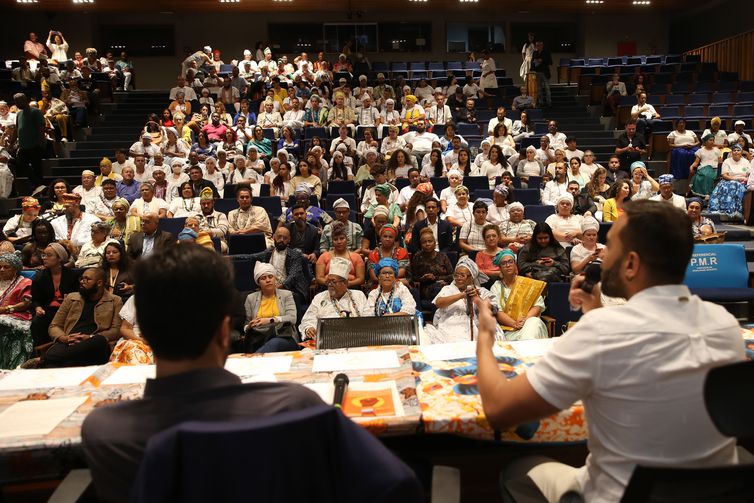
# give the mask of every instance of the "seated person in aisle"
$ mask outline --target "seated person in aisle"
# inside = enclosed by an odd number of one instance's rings
[[[137,265],[134,276],[139,293],[135,300],[138,322],[142,335],[153,351],[156,362],[156,378],[147,380],[143,399],[99,407],[88,415],[82,427],[83,448],[100,498],[107,501],[122,501],[127,499],[148,439],[157,433],[187,420],[216,421],[242,420],[271,415],[321,404],[321,400],[312,392],[297,384],[283,383],[258,383],[242,384],[239,377],[223,369],[230,344],[230,323],[234,286],[231,270],[226,261],[218,254],[195,245],[188,244],[168,249]],[[164,285],[170,284],[174,290],[169,297],[164,297]],[[194,316],[197,304],[202,306],[202,316]]]
[[[301,317],[306,306],[311,275],[306,264],[307,259],[299,249],[291,247],[291,234],[286,226],[279,225],[273,236],[274,246],[255,254],[250,255],[250,259],[259,263],[269,263],[273,268],[277,287],[287,290],[293,294],[298,314],[297,319]]]
[[[333,210],[336,216],[335,221],[341,222],[345,225],[348,245],[348,249],[352,251],[359,251],[363,235],[362,226],[349,220],[351,210],[348,202],[344,198],[340,198],[333,202]],[[333,221],[324,227],[320,240],[319,251],[324,252],[332,249],[331,237]]]
[[[288,223],[278,225],[286,227],[289,231],[291,238],[290,246],[301,251],[307,260],[312,264],[316,262],[318,254],[320,240],[319,233],[319,229],[307,221],[307,208],[305,204],[297,203],[291,208],[292,221]]]
[[[81,195],[72,193],[66,193],[61,196],[65,210],[64,214],[52,220],[51,224],[55,232],[55,240],[69,240],[79,248],[89,241],[91,225],[101,220],[94,215],[82,212],[81,207]]]
[[[501,326],[506,340],[544,339],[549,337],[547,327],[540,317],[545,308],[545,303],[542,294],[546,286],[545,282],[519,277],[515,253],[509,249],[499,251],[492,262],[500,268],[501,278],[494,283],[490,290],[492,296],[498,300],[499,309],[496,315],[497,321]],[[508,305],[508,301],[518,289],[530,292],[539,290],[540,294],[536,298],[531,306],[515,305]],[[530,295],[523,297],[528,300]]]
[[[353,264],[347,259],[335,256],[330,262],[326,283],[327,290],[319,293],[313,298],[299,326],[299,331],[303,341],[310,341],[310,345],[315,345],[317,336],[317,320],[325,318],[359,317],[367,303],[367,298],[361,290],[348,290],[348,277]]]
[[[264,208],[257,206],[252,206],[252,190],[247,186],[239,186],[236,190],[236,199],[239,204],[239,208],[230,211],[228,215],[229,229],[227,235],[233,235],[259,233],[263,233],[265,236],[266,246],[272,246],[272,231],[269,217]]]
[[[501,478],[503,493],[516,501],[620,501],[637,465],[678,469],[682,467],[708,468],[734,465],[740,461],[735,439],[723,436],[711,421],[704,402],[703,383],[710,369],[745,359],[738,322],[723,308],[701,300],[681,284],[693,249],[690,220],[679,211],[654,202],[643,200],[627,203],[626,215],[610,228],[601,282],[588,294],[580,288],[585,278],[577,277],[571,287],[569,301],[586,314],[525,373],[509,379],[502,375],[492,350],[497,326],[485,305],[481,307],[477,351],[477,376],[484,411],[492,427],[503,430],[553,415],[579,401],[583,404],[590,453],[584,467],[576,468],[545,459],[521,458],[505,469]],[[625,305],[602,309],[602,295],[629,298]]]
[[[493,307],[493,311],[497,311],[497,300],[482,284],[487,282],[489,278],[478,270],[478,266],[468,256],[464,256],[459,259],[454,271],[454,280],[452,284],[444,286],[431,302],[438,307],[433,319],[433,324],[424,326],[426,339],[422,340],[422,344],[429,343],[436,343],[459,342],[474,340],[478,330],[478,310],[475,306],[472,313],[469,308],[469,303],[475,303],[474,298],[488,299]]]
[[[30,360],[26,368],[36,366],[48,368],[96,365],[107,363],[110,353],[109,343],[116,341],[119,335],[121,321],[119,314],[122,303],[121,298],[106,291],[104,270],[100,268],[89,268],[82,273],[79,282],[79,292],[72,292],[65,296],[61,305],[50,324],[48,332],[53,344],[40,359]]]
[[[663,174],[658,177],[659,190],[659,194],[653,196],[648,200],[655,201],[663,201],[671,204],[677,208],[686,211],[686,201],[684,197],[673,192],[674,178],[672,174]]]
[[[531,96],[528,95],[528,90],[525,86],[521,86],[520,91],[520,95],[515,97],[512,102],[511,105],[512,110],[525,110],[535,108],[534,102]]]

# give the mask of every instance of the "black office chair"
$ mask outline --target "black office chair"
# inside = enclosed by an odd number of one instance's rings
[[[387,345],[415,345],[419,343],[418,332],[418,322],[416,316],[397,316],[395,317],[366,317],[332,318],[319,319],[317,329],[317,349],[329,349]]]
[[[754,361],[746,361],[711,369],[708,374],[704,386],[704,396],[706,408],[714,425],[723,435],[745,439],[754,439],[754,404],[750,398],[750,383],[754,382]]]

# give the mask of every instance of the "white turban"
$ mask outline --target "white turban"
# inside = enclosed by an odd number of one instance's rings
[[[452,169],[448,171],[447,176],[449,177],[453,175],[455,175],[461,178],[463,178],[463,174],[460,170],[456,169]]]
[[[463,267],[469,270],[475,285],[478,286],[489,281],[489,277],[484,273],[479,271],[478,265],[467,256],[464,256],[459,259],[455,268],[456,271],[459,267]]]
[[[247,49],[246,50],[245,49],[243,53],[244,55],[245,56],[249,56],[251,55],[251,51]]]
[[[273,265],[259,261],[257,261],[254,268],[253,275],[255,283],[259,284],[259,279],[263,276],[270,274],[274,276],[276,271]]]
[[[331,259],[329,266],[329,274],[334,275],[340,277],[344,279],[348,279],[349,274],[353,267],[352,263],[350,260],[340,257],[335,257]]]
[[[338,198],[333,204],[333,209],[343,208],[347,208],[351,209],[349,204],[345,199],[341,198]]]
[[[581,229],[582,233],[588,230],[592,230],[599,231],[600,226],[598,221],[594,217],[588,216],[590,217],[584,217],[581,224]]]
[[[561,202],[566,201],[572,205],[573,205],[574,201],[573,195],[567,192],[560,195],[556,198],[555,203],[558,206]]]
[[[204,46],[204,48],[203,48],[205,53],[211,53],[212,51],[212,50],[211,46]]]
[[[517,208],[521,210],[522,211],[524,211],[524,206],[521,202],[515,201],[517,202],[513,202],[507,205],[509,211]]]

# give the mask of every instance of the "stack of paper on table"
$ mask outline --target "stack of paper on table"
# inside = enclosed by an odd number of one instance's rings
[[[99,366],[88,366],[86,367],[54,368],[55,369],[18,369],[11,372],[0,380],[0,391],[11,390],[36,389],[59,387],[70,387],[77,386],[83,383],[96,372]]]

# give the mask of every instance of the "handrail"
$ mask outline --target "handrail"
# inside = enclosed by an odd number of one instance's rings
[[[694,49],[685,52],[684,55],[694,54],[701,57],[702,62],[715,62],[719,71],[732,72],[737,72],[740,80],[754,80],[754,67],[751,63],[754,59],[754,29],[747,32],[732,36],[710,44]]]

